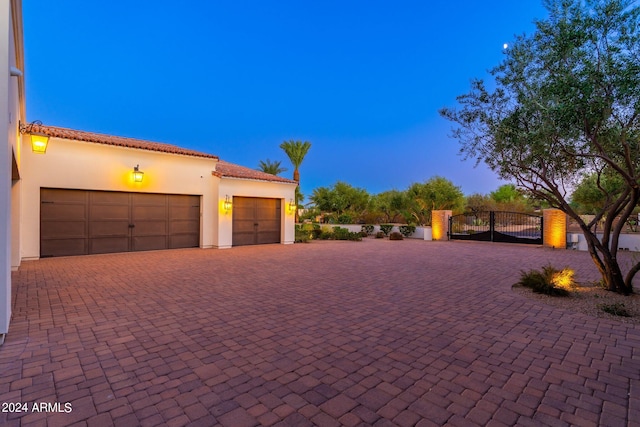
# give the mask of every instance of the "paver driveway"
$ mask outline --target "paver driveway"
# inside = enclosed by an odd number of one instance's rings
[[[550,261],[559,268],[569,264],[577,270],[579,281],[598,278],[587,254],[516,245],[464,242],[395,241],[368,239],[363,242],[316,242],[305,245],[246,247],[223,250],[182,250],[49,259],[24,263],[13,277],[16,290],[14,317],[7,340],[0,350],[0,401],[29,403],[26,413],[0,413],[0,424],[65,426],[208,425],[240,426],[269,425],[379,425],[631,425],[640,421],[640,327],[571,313],[535,302],[513,293],[510,288],[523,268],[539,267]],[[34,413],[32,403],[43,403],[71,403],[70,413]]]

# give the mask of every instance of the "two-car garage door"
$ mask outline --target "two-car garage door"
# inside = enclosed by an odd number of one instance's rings
[[[200,196],[99,191],[56,189],[41,189],[41,232],[40,247],[41,257],[91,254],[193,247],[199,246],[200,228]]]

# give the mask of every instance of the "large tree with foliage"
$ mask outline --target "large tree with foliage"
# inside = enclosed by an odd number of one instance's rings
[[[371,217],[375,218],[375,222],[391,223],[401,221],[406,221],[409,216],[409,200],[406,191],[390,190],[375,195],[372,197],[370,205]]]
[[[498,210],[516,212],[529,212],[533,210],[533,208],[529,200],[524,193],[513,184],[504,184],[494,191],[490,193],[490,197],[496,204],[494,209]]]
[[[313,203],[321,212],[335,214],[337,220],[342,215],[347,214],[352,219],[366,210],[369,204],[370,196],[366,190],[354,187],[347,183],[339,181],[330,187],[319,187],[314,189],[310,199]]]
[[[483,161],[503,178],[515,181],[534,196],[563,211],[578,223],[585,237],[590,254],[609,290],[625,294],[633,293],[632,279],[640,269],[640,263],[634,264],[624,276],[617,259],[619,233],[640,199],[640,8],[634,0],[547,0],[545,4],[549,12],[548,19],[536,22],[536,31],[530,36],[520,35],[506,52],[504,61],[491,71],[495,81],[495,89],[488,88],[481,79],[473,81],[471,92],[458,98],[460,109],[442,109],[441,114],[457,124],[452,135],[461,142],[461,151],[468,156]],[[568,201],[572,186],[586,173],[593,174],[598,184],[605,174],[612,174],[624,184],[623,192],[610,195],[591,221],[585,222]],[[604,218],[601,238],[595,234],[595,225]]]
[[[444,177],[436,176],[431,178],[423,183],[414,183],[405,191],[409,200],[409,211],[414,222],[418,224],[431,224],[431,211],[444,209],[456,211],[461,211],[464,206],[464,196],[460,188]]]

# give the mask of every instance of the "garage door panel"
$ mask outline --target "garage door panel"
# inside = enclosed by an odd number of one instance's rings
[[[52,202],[43,202],[41,205],[41,211],[45,218],[58,219],[62,219],[85,220],[87,216],[87,210],[85,205],[71,204]]]
[[[200,215],[200,210],[199,206],[171,206],[169,210],[169,218],[173,220],[195,219],[199,219]]]
[[[257,205],[257,212],[258,218],[263,219],[274,219],[277,213],[275,209],[279,208],[279,202],[276,206],[276,200],[266,200],[260,201]]]
[[[106,237],[125,237],[129,235],[129,224],[128,220],[126,221],[91,221],[89,224],[89,238]]]
[[[87,244],[88,240],[83,238],[79,239],[70,239],[67,238],[63,239],[47,239],[41,241],[41,257],[64,256],[84,255],[89,254]]]
[[[63,203],[67,202],[75,203],[79,203],[83,205],[86,203],[88,192],[83,190],[68,190],[54,189],[43,188],[41,191],[41,202],[50,202]]]
[[[132,216],[133,221],[160,220],[167,220],[167,211],[165,206],[134,206]]]
[[[184,195],[169,195],[169,205],[173,207],[177,207],[181,206],[192,207],[194,206],[199,207],[200,205],[200,196]]]
[[[129,205],[91,205],[90,210],[90,221],[103,221],[107,220],[120,221],[124,221],[128,223],[129,219]]]
[[[77,238],[85,238],[87,233],[86,228],[86,223],[78,221],[46,221],[42,223],[41,230],[41,235],[42,239],[51,239],[60,238],[64,239]]]
[[[90,197],[90,201],[91,205],[129,205],[129,193],[112,192],[104,191],[89,191]]]
[[[190,234],[194,234],[194,233],[199,235],[200,230],[200,226],[198,221],[184,220],[174,220],[170,222],[169,229],[169,235],[178,234],[182,234],[186,233]]]
[[[129,236],[114,236],[112,237],[103,237],[93,238],[89,240],[89,253],[92,254],[113,253],[118,252],[125,252],[129,251]]]
[[[253,220],[248,221],[244,220],[246,221],[236,221],[233,223],[233,227],[234,233],[247,233],[247,232],[251,233],[255,232],[256,224]]]
[[[172,249],[184,248],[195,247],[199,247],[199,235],[195,234],[185,234],[183,235],[178,234],[170,236],[169,241],[169,248]]]
[[[134,236],[151,235],[167,235],[167,222],[163,220],[146,220],[144,221],[136,221],[135,226],[132,231]]]
[[[238,246],[251,245],[256,244],[255,232],[248,233],[244,233],[240,232],[238,233],[233,233],[233,246]]]
[[[257,237],[258,239],[258,244],[262,244],[279,243],[280,241],[280,232],[278,231],[269,231],[265,232],[260,232]]]
[[[135,251],[160,250],[168,248],[166,234],[161,236],[133,236],[132,241],[133,245],[132,250]]]
[[[131,193],[132,200],[134,205],[164,206],[167,204],[167,194],[138,193]]]

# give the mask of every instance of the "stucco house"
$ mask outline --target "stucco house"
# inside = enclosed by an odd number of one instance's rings
[[[19,268],[21,261],[46,257],[195,247],[204,248],[226,248],[243,245],[273,243],[288,244],[294,241],[294,198],[296,182],[223,161],[214,155],[166,144],[37,124],[26,124],[21,0],[0,2],[0,75],[0,179],[0,337],[7,333],[11,316],[11,270]],[[46,150],[36,146],[38,137],[47,139]]]

